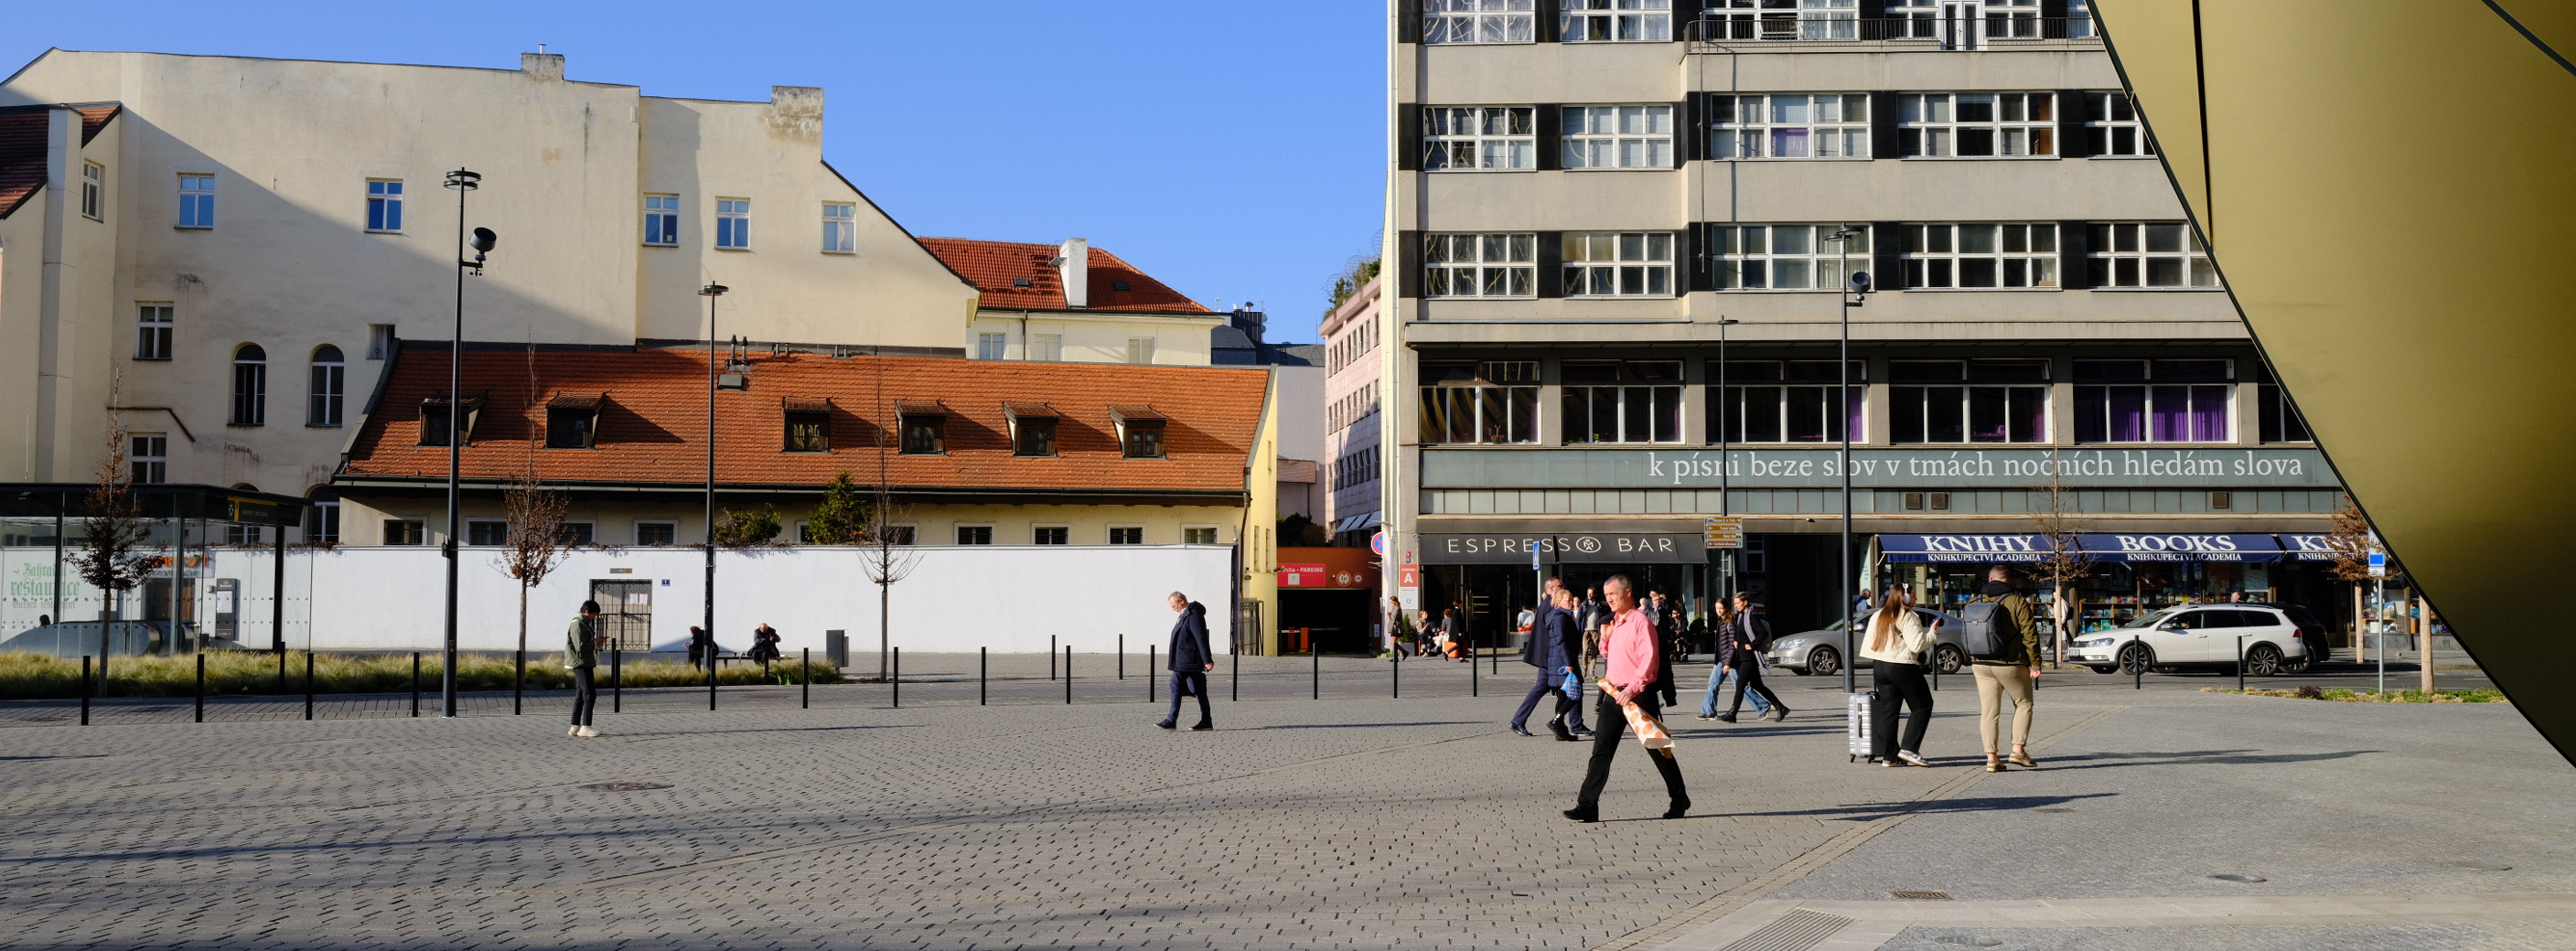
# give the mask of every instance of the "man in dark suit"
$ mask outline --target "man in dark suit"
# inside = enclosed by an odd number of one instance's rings
[[[1537,681],[1517,709],[1510,722],[1511,731],[1524,736],[1532,736],[1525,723],[1542,697],[1558,691],[1569,668],[1579,661],[1581,646],[1580,635],[1572,613],[1560,607],[1558,595],[1564,590],[1560,579],[1552,577],[1546,581],[1522,655],[1523,662],[1537,668]],[[1562,739],[1573,739],[1562,722],[1550,720],[1550,728]],[[1568,632],[1572,633],[1572,649],[1568,651],[1562,637]],[[1577,710],[1576,725],[1581,725]]]
[[[1213,729],[1207,692],[1207,672],[1213,669],[1213,655],[1205,620],[1206,608],[1176,591],[1168,597],[1169,606],[1180,615],[1171,632],[1169,669],[1172,673],[1170,712],[1155,725],[1167,730],[1176,728],[1182,696],[1186,693],[1197,698],[1201,719],[1190,729],[1200,731]]]

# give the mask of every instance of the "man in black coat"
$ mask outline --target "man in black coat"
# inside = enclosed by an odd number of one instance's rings
[[[1172,673],[1170,712],[1156,725],[1164,729],[1176,729],[1183,693],[1196,697],[1201,715],[1199,722],[1190,729],[1203,731],[1213,729],[1207,692],[1207,672],[1213,669],[1213,653],[1210,646],[1205,607],[1188,599],[1183,593],[1174,591],[1167,600],[1173,611],[1180,615],[1171,632],[1169,669]]]
[[[1537,681],[1520,704],[1510,722],[1511,731],[1524,736],[1534,736],[1526,727],[1526,722],[1542,698],[1558,691],[1568,670],[1580,662],[1582,640],[1574,614],[1559,606],[1558,597],[1563,590],[1561,580],[1551,577],[1546,582],[1522,656],[1523,662],[1537,668]],[[1562,740],[1573,740],[1565,722],[1550,720],[1550,729]],[[1579,707],[1573,714],[1573,728],[1582,728]]]

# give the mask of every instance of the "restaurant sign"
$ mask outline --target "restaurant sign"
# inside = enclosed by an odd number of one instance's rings
[[[2087,534],[2072,536],[2072,547],[2052,546],[2049,536],[2039,534],[1945,535],[1880,535],[1879,544],[1888,561],[1902,563],[2027,563],[2045,561],[2060,552],[2087,562],[2267,562],[2283,560],[2285,546],[2270,534],[2183,533]]]
[[[1533,559],[1542,564],[1577,564],[1706,563],[1706,537],[1698,533],[1586,532],[1535,533],[1485,533],[1423,534],[1424,562],[1430,564],[1531,564]]]

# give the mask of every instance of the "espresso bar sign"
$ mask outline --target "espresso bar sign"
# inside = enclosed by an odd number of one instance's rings
[[[1693,533],[1601,533],[1486,533],[1424,534],[1423,561],[1432,564],[1531,564],[1533,551],[1541,564],[1583,564],[1706,563],[1706,538]]]

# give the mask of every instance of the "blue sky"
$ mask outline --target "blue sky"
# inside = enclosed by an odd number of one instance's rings
[[[1272,340],[1313,341],[1329,278],[1355,253],[1372,252],[1381,212],[1384,72],[1382,0],[1293,0],[1287,3],[1211,3],[1204,0],[950,0],[806,2],[450,3],[139,2],[18,4],[0,41],[0,75],[54,47],[517,68],[520,51],[565,53],[569,78],[640,85],[647,95],[767,100],[771,84],[827,88],[825,156],[916,235],[1043,242],[1084,236],[1206,304],[1260,301],[1271,314]]]

